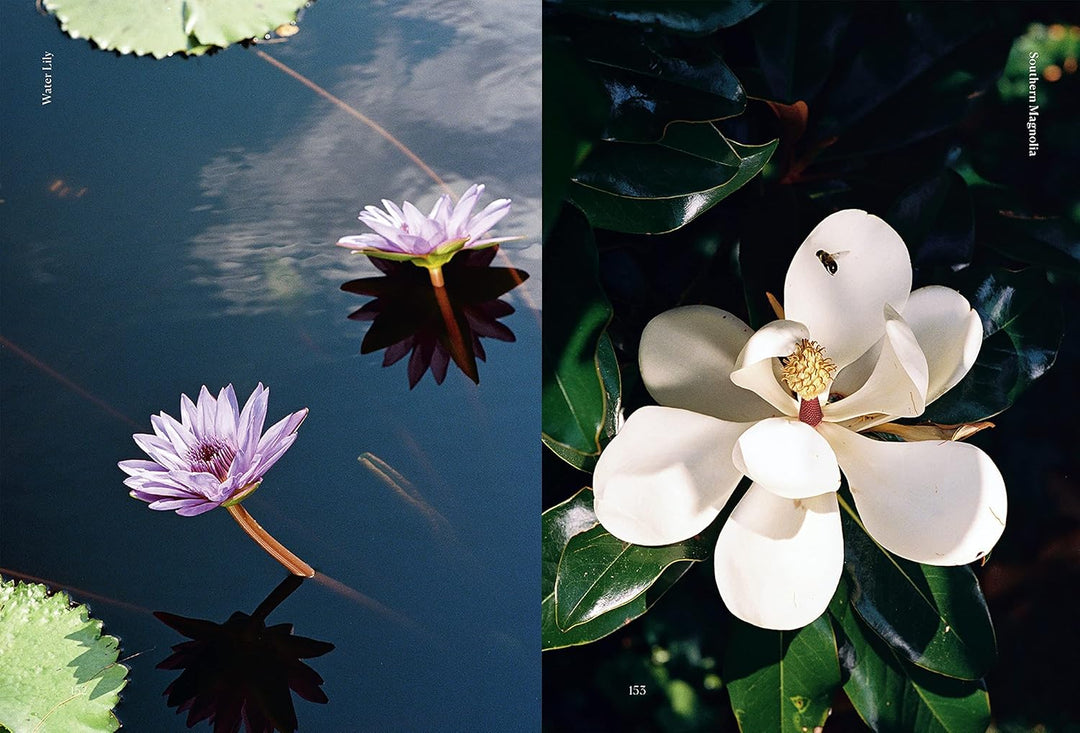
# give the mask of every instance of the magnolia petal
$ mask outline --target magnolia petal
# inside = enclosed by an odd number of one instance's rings
[[[775,410],[754,393],[735,385],[730,378],[737,357],[754,331],[734,315],[710,306],[694,305],[672,309],[656,316],[646,326],[642,334],[639,349],[639,363],[642,379],[653,398],[662,405],[690,410],[722,419],[739,422],[756,420],[775,414]]]
[[[1007,511],[1007,497],[1003,478],[991,459],[980,449],[967,443],[926,441],[914,443],[877,441],[837,426],[822,423],[823,432],[834,449],[847,478],[862,521],[870,535],[889,551],[913,561],[935,565],[962,565],[978,559],[990,551],[1004,530]]]
[[[929,366],[929,384],[927,392],[927,403],[932,402],[957,384],[968,372],[978,357],[983,339],[983,328],[981,319],[962,295],[956,291],[942,286],[927,286],[912,292],[903,312],[904,320],[908,323],[925,355]]]
[[[925,411],[928,377],[927,360],[912,330],[890,305],[886,305],[885,335],[880,343],[880,354],[873,370],[863,385],[852,394],[823,407],[824,420],[838,422],[864,415],[880,413],[896,417],[916,417]]]
[[[836,494],[832,492],[799,500],[785,499],[753,483],[722,528],[717,543],[715,557],[715,577],[720,594],[731,613],[749,623],[766,629],[787,630],[800,628],[810,623],[824,612],[837,587],[843,566],[843,540]]]
[[[791,320],[778,320],[766,324],[749,338],[736,360],[731,376],[731,381],[738,386],[755,393],[788,416],[797,416],[799,412],[798,403],[786,386],[782,384],[777,375],[778,359],[792,355],[798,340],[809,338],[809,332],[805,325]]]
[[[685,540],[704,530],[717,516],[742,477],[731,461],[731,452],[735,442],[747,425],[728,422],[682,409],[650,406],[635,411],[600,456],[593,476],[594,508],[597,518],[607,531],[624,541],[640,545],[663,545]]]
[[[808,424],[789,418],[769,418],[753,425],[740,436],[733,449],[732,458],[735,467],[759,485],[780,497],[799,500],[839,489],[840,474],[836,458],[826,439]]]
[[[861,210],[852,209],[835,212],[819,223],[795,253],[787,273],[784,295],[785,317],[806,325],[815,340],[825,347],[827,356],[840,368],[856,359],[881,338],[884,330],[883,308],[887,303],[902,313],[911,288],[912,274],[909,254],[901,237],[884,221]]]

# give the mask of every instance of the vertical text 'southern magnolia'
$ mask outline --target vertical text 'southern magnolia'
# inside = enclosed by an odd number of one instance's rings
[[[898,234],[882,220],[859,210],[844,210],[823,219],[797,251],[786,274],[784,316],[755,332],[730,313],[707,306],[688,306],[661,313],[646,326],[638,353],[643,381],[658,404],[635,412],[601,455],[594,474],[595,510],[600,523],[617,538],[639,545],[663,545],[688,539],[712,524],[744,475],[753,482],[720,531],[715,554],[715,577],[723,600],[735,616],[763,628],[792,629],[804,626],[823,613],[838,584],[844,559],[837,491],[843,470],[864,526],[877,542],[900,557],[932,565],[964,565],[987,554],[1004,531],[1007,503],[1003,478],[989,457],[975,446],[955,441],[883,442],[859,434],[896,418],[915,417],[965,375],[977,357],[982,339],[982,322],[961,294],[936,285],[911,292],[912,273],[908,251]]]

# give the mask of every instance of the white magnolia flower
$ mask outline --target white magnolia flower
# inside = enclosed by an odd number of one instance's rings
[[[865,527],[877,542],[900,557],[932,565],[963,565],[984,556],[1004,530],[1007,502],[1003,478],[989,457],[974,445],[948,441],[884,442],[858,434],[895,418],[919,416],[928,404],[959,382],[975,361],[982,341],[982,321],[958,292],[936,285],[911,292],[912,273],[908,251],[898,234],[882,220],[859,210],[844,210],[823,219],[797,251],[788,270],[784,294],[785,318],[753,331],[732,314],[708,306],[688,306],[662,313],[648,324],[640,341],[640,371],[649,392],[661,405],[636,410],[601,455],[594,474],[594,505],[599,522],[617,538],[639,545],[663,545],[688,539],[712,524],[744,475],[753,481],[721,530],[714,555],[718,591],[733,614],[757,626],[779,630],[803,627],[824,612],[838,584],[844,559],[837,491],[843,470]]]

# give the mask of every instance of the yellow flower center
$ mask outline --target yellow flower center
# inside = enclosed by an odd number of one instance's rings
[[[836,370],[835,364],[824,356],[824,348],[816,342],[805,339],[799,339],[792,354],[783,360],[783,381],[803,400],[811,400],[825,392]]]

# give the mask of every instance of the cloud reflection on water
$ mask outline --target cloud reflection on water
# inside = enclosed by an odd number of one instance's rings
[[[499,264],[513,264],[539,275],[540,249],[540,87],[539,8],[508,14],[494,3],[434,2],[414,2],[381,16],[378,5],[371,13],[377,41],[367,62],[329,69],[310,63],[316,57],[299,45],[284,53],[285,46],[303,43],[303,34],[271,51],[347,103],[376,120],[433,167],[458,196],[474,181],[484,180],[493,193],[513,199],[513,210],[499,228],[526,235],[526,241],[505,248]],[[283,308],[322,309],[326,300],[308,301],[308,297],[348,278],[377,272],[361,258],[350,258],[332,245],[338,237],[356,228],[356,215],[364,204],[384,198],[413,200],[424,210],[442,193],[440,187],[385,140],[344,111],[309,92],[310,98],[297,96],[311,107],[296,129],[276,141],[223,150],[200,170],[200,187],[207,202],[197,213],[209,223],[192,241],[192,255],[202,263],[194,281],[219,291],[228,314],[255,314]],[[527,308],[539,302],[541,277],[534,276],[522,297]],[[298,83],[281,73],[281,92],[292,93]]]

